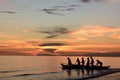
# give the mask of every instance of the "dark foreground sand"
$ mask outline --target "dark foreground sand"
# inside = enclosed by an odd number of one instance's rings
[[[109,70],[105,71],[107,70],[103,71],[99,72],[101,73],[96,73],[95,75],[89,76],[79,79],[73,79],[76,80],[120,80],[120,69],[111,69]]]
[[[120,80],[120,69],[111,69],[107,70],[101,70],[97,72],[95,72],[95,73],[91,75],[92,74],[89,75],[85,74],[83,78],[81,72],[79,76],[78,74],[76,75],[75,76],[76,72],[76,70],[72,70],[71,77],[69,73],[69,77],[68,74],[66,74],[66,71],[58,72],[53,72],[49,74],[50,73],[45,74],[47,73],[42,74],[38,73],[39,74],[34,74],[28,73],[30,74],[26,73],[28,74],[23,73],[25,74],[21,74],[5,77],[1,77],[0,80]]]
[[[92,79],[89,80],[120,80],[120,72],[116,72],[118,73],[115,73],[107,75],[100,77]]]

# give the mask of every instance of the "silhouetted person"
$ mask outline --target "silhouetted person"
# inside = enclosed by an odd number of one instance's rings
[[[83,57],[82,56],[82,61],[81,61],[83,68],[85,63],[85,62]]]
[[[68,65],[72,65],[71,59],[69,57],[67,58],[68,60]]]
[[[77,65],[80,65],[80,61],[78,57],[76,61]]]
[[[90,61],[88,56],[86,66],[89,67],[90,65]]]
[[[95,65],[102,67],[103,65],[103,63],[99,60],[97,58],[97,64]]]
[[[91,61],[91,65],[93,68],[94,64],[94,60],[92,56],[90,56]]]

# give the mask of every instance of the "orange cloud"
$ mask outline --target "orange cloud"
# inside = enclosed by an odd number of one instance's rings
[[[110,36],[110,38],[112,33],[113,35],[117,33],[120,33],[120,28],[116,27],[100,26],[83,26],[78,29],[72,32],[71,33],[71,34],[76,35],[80,35],[88,37],[95,37],[106,36]],[[112,38],[113,38],[113,37],[112,36]]]
[[[8,40],[6,41],[0,41],[0,55],[6,54],[4,55],[11,55],[9,54],[14,55],[34,55],[39,52],[39,50],[35,49],[39,47],[32,44],[27,42],[28,41],[20,40]],[[36,53],[35,54],[35,52],[36,52]]]
[[[111,34],[111,37],[115,39],[120,39],[120,33],[115,33]]]
[[[70,32],[63,36],[60,36],[56,38],[52,38],[48,39],[44,38],[40,39],[35,39],[31,37],[31,39],[21,40],[22,38],[18,37],[20,36],[12,35],[1,35],[1,38],[7,39],[5,40],[0,39],[0,51],[2,51],[0,54],[3,52],[9,53],[9,51],[12,55],[11,49],[12,50],[16,51],[12,53],[29,53],[34,55],[40,52],[43,52],[43,50],[50,49],[56,49],[55,53],[60,52],[92,52],[103,52],[116,51],[120,51],[120,43],[118,42],[113,42],[117,40],[113,40],[115,39],[120,39],[120,28],[118,27],[99,26],[84,26],[80,27],[76,30],[71,30]],[[105,37],[107,37],[107,39],[111,38],[110,42],[104,42]],[[103,41],[98,41],[93,39],[100,38],[101,36]],[[41,45],[46,45],[46,43],[49,43],[48,46],[38,46]],[[27,30],[25,30],[25,32],[30,32]],[[59,43],[65,44],[67,45],[62,45]],[[60,45],[62,46],[59,46]]]
[[[18,40],[9,40],[5,41],[0,41],[0,45],[1,44],[0,46],[4,46],[3,48],[6,49],[10,48],[19,49],[27,49],[32,48],[30,49],[34,49],[38,46],[36,46],[32,44],[27,42],[28,41]]]
[[[39,52],[33,49],[21,49],[11,48],[1,49],[0,47],[0,55],[35,55]]]
[[[59,52],[108,52],[119,51],[120,52],[119,48],[120,50],[120,45],[116,44],[72,44],[74,45],[69,45],[58,47],[60,48],[56,51]]]

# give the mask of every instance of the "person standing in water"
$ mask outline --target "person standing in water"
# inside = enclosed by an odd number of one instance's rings
[[[68,65],[72,65],[71,59],[69,57],[67,58],[68,60]]]
[[[99,60],[97,58],[97,64],[95,65],[102,67],[103,65],[103,63]]]
[[[75,63],[77,63],[77,65],[80,65],[80,61],[78,57]]]
[[[83,68],[85,63],[85,62],[83,57],[82,56],[82,61],[81,61]]]
[[[86,66],[89,67],[90,65],[90,61],[88,56]]]
[[[91,61],[91,65],[93,68],[94,64],[94,60],[92,56],[90,56]]]

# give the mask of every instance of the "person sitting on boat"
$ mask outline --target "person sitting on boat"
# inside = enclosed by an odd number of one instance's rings
[[[72,65],[71,59],[69,57],[67,58],[68,60],[68,65]]]
[[[92,56],[90,56],[91,61],[91,65],[93,68],[94,64],[94,60]]]
[[[77,65],[80,65],[80,61],[78,57],[75,63],[77,63]]]
[[[90,60],[88,56],[86,66],[89,67],[90,65]]]
[[[103,65],[103,63],[99,60],[97,58],[97,64],[95,65],[102,67]]]
[[[85,63],[85,62],[83,57],[82,56],[82,61],[81,61],[83,68]]]

